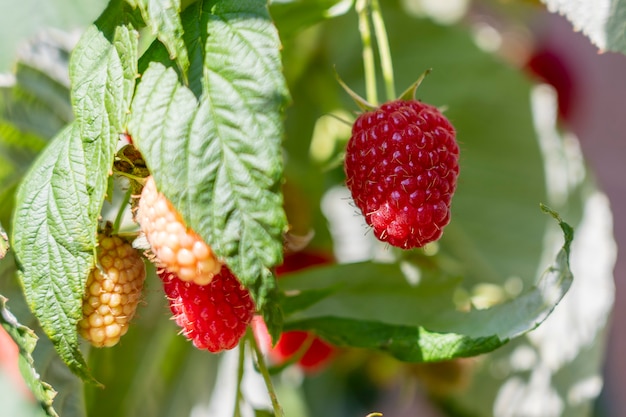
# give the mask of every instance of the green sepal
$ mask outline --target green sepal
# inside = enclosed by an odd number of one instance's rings
[[[432,72],[432,68],[429,68],[422,73],[415,82],[400,95],[399,99],[407,101],[416,99],[416,92],[419,87],[425,78]]]

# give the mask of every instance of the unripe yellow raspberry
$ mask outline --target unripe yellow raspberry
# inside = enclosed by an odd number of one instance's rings
[[[216,258],[211,248],[202,239],[198,234],[186,226],[182,217],[165,196],[157,191],[156,185],[152,177],[148,177],[144,186],[139,202],[136,217],[156,259],[158,266],[177,276],[181,280],[201,285],[208,285],[214,276],[220,272],[221,264]]]
[[[95,347],[109,347],[115,345],[128,330],[128,325],[135,313],[140,297],[146,274],[144,262],[138,252],[127,242],[116,236],[99,235],[98,265],[92,269],[89,275],[83,300],[83,319],[79,321],[78,326],[79,333]]]

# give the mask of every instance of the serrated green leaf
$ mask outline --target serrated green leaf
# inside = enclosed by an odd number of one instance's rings
[[[17,193],[13,229],[13,246],[20,270],[19,274],[30,309],[39,320],[43,329],[53,342],[59,353],[73,371],[87,379],[89,375],[85,362],[79,350],[76,324],[82,316],[82,297],[87,276],[94,263],[95,233],[96,219],[92,219],[83,208],[89,207],[91,202],[89,170],[85,163],[86,157],[78,126],[71,124],[45,149],[30,169]]]
[[[269,269],[282,260],[282,234],[286,224],[279,187],[282,174],[282,114],[288,95],[282,74],[277,33],[268,15],[265,1],[206,1],[189,9],[201,11],[197,42],[204,41],[202,90],[199,98],[179,82],[175,71],[152,62],[143,75],[133,105],[129,130],[143,154],[159,188],[180,212],[187,224],[203,237],[251,291],[259,308],[275,293],[275,280]]]
[[[41,380],[39,374],[35,368],[32,354],[38,339],[33,330],[19,323],[6,306],[7,299],[0,295],[0,324],[8,333],[19,348],[19,367],[26,383],[38,402],[42,410],[50,417],[59,417],[52,405],[56,392],[49,384]]]
[[[53,137],[60,130],[73,118],[69,96],[69,88],[53,78],[47,71],[54,71],[50,68],[35,68],[36,63],[28,63],[18,62],[16,66],[16,84],[3,93],[2,106],[2,117],[12,122],[22,130],[34,133],[46,139]],[[54,70],[67,73],[67,61],[58,61],[47,65],[54,66]],[[61,55],[60,47],[56,50]],[[46,58],[41,58],[44,62]]]
[[[80,377],[88,380],[92,379],[79,349],[76,325],[82,314],[81,307],[85,284],[89,271],[93,267],[96,242],[96,232],[119,133],[123,130],[134,87],[137,57],[137,34],[132,25],[132,16],[121,1],[113,1],[94,25],[86,31],[73,53],[70,66],[72,105],[77,119],[60,133],[34,164],[18,190],[13,228],[13,242],[20,269],[20,277],[28,304],[64,361]]]
[[[282,113],[286,104],[288,94],[282,73],[278,35],[269,17],[265,2],[257,0],[236,2],[218,1],[205,3],[204,11],[211,7],[207,31],[210,35],[205,46],[204,76],[200,112],[206,119],[207,133],[217,147],[217,153],[210,155],[212,162],[222,162],[213,176],[212,196],[205,198],[211,216],[187,211],[210,239],[219,255],[224,256],[232,270],[248,287],[258,287],[255,299],[259,305],[274,287],[274,277],[266,269],[282,262],[282,236],[286,223],[279,186],[282,179]]]
[[[124,130],[137,75],[138,45],[138,34],[134,27],[135,17],[132,12],[122,0],[113,0],[97,21],[86,30],[72,54],[70,65],[70,77],[72,81],[71,93],[73,109],[83,137],[94,142],[102,142],[102,158],[109,168],[117,137]],[[101,158],[99,152],[93,152],[93,157]]]
[[[624,21],[626,21],[626,1],[622,0],[583,0],[579,1],[563,0],[541,0],[547,6],[550,11],[566,16],[574,26],[574,30],[581,31],[602,51],[611,51],[620,52],[626,55],[626,32],[624,28]]]
[[[181,4],[180,0],[129,0],[130,4],[138,6],[141,11],[143,19],[151,29],[153,33],[168,50],[170,58],[176,60],[184,80],[189,66],[189,60],[186,46],[183,40],[184,33],[180,16]]]
[[[568,290],[573,279],[569,266],[569,249],[573,236],[573,230],[552,211],[545,210],[558,220],[564,234],[565,242],[554,262],[546,271],[533,289],[508,302],[484,310],[458,311],[452,300],[457,282],[440,277],[424,276],[425,271],[421,271],[421,281],[416,285],[409,284],[404,272],[407,265],[363,263],[318,268],[281,279],[280,286],[285,291],[301,291],[290,304],[295,306],[298,298],[323,288],[332,288],[333,292],[327,297],[305,308],[295,310],[284,302],[286,316],[285,329],[311,330],[336,345],[374,349],[390,353],[400,360],[412,362],[435,361],[472,356],[491,351],[509,341],[535,328],[546,319]]]

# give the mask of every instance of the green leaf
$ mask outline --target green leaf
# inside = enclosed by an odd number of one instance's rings
[[[34,57],[30,63],[18,62],[16,66],[16,84],[3,92],[2,105],[2,117],[16,125],[21,130],[34,133],[44,138],[48,139],[52,137],[73,119],[69,95],[69,88],[53,78],[52,72],[60,72],[67,75],[67,61],[61,61],[68,52],[64,50],[60,46],[56,49],[48,45],[33,44],[29,49],[33,50],[39,48],[49,50],[48,54],[62,55],[52,64],[46,62],[45,53],[40,57]],[[36,59],[42,60],[40,64]]]
[[[0,295],[0,324],[8,333],[19,348],[19,366],[23,377],[27,385],[35,397],[40,406],[47,416],[54,417],[59,417],[52,405],[56,392],[49,384],[41,380],[39,374],[35,368],[32,354],[37,343],[38,338],[32,330],[21,324],[16,319],[6,306],[7,299]]]
[[[183,211],[194,217],[192,223],[199,224],[214,245],[218,254],[225,257],[229,266],[245,285],[255,288],[255,298],[259,306],[273,289],[276,281],[267,269],[282,262],[282,234],[287,226],[282,206],[280,187],[283,172],[281,143],[283,135],[282,117],[288,94],[282,72],[278,35],[267,12],[266,2],[257,0],[235,3],[227,1],[210,2],[212,13],[209,17],[207,32],[209,36],[205,46],[205,74],[199,114],[202,127],[216,153],[209,156],[211,164],[219,163],[219,167],[209,174],[213,187],[204,188],[213,195],[200,194],[211,215],[207,216],[182,207]]]
[[[201,13],[197,42],[204,41],[202,92],[197,100],[193,92],[179,82],[175,71],[157,63],[151,63],[143,75],[133,102],[129,129],[137,145],[143,154],[159,188],[180,212],[184,219],[216,252],[251,291],[259,309],[275,292],[275,280],[269,269],[282,261],[282,234],[286,225],[280,190],[282,171],[282,114],[288,95],[282,74],[277,33],[268,16],[265,1],[207,1],[197,6]],[[192,63],[197,61],[197,49],[192,56]]]
[[[131,5],[138,6],[141,11],[143,19],[151,29],[153,34],[164,44],[168,51],[171,59],[175,59],[182,74],[184,79],[186,79],[186,73],[189,68],[189,60],[186,46],[183,40],[184,33],[179,13],[181,9],[181,4],[180,0],[127,0]]]
[[[71,95],[73,108],[77,122],[81,129],[81,135],[86,142],[91,141],[102,147],[101,152],[93,152],[93,157],[101,160],[110,168],[117,138],[124,130],[137,75],[138,45],[138,35],[133,26],[137,20],[123,0],[113,0],[97,21],[87,29],[73,52],[70,64],[70,76],[72,83]],[[106,178],[97,178],[100,182]]]
[[[285,329],[311,330],[336,345],[373,349],[387,352],[401,360],[411,362],[436,361],[476,355],[491,351],[509,341],[535,328],[546,319],[568,290],[573,279],[569,266],[569,249],[573,236],[573,230],[552,211],[544,209],[558,220],[566,240],[555,260],[532,289],[512,300],[483,310],[459,311],[453,303],[454,291],[459,281],[446,278],[425,269],[418,269],[406,263],[396,264],[382,264],[369,262],[317,268],[280,279],[281,290],[301,292],[289,304],[283,303],[286,316]],[[332,294],[311,305],[310,292],[319,292],[320,288],[333,288]],[[294,308],[300,298],[308,299],[310,305],[305,308]],[[410,284],[405,274],[419,277],[416,285]]]
[[[624,22],[626,19],[626,1],[622,0],[584,0],[580,1],[562,0],[541,0],[547,6],[550,11],[564,15],[573,25],[575,30],[581,31],[602,51],[611,51],[620,52],[626,55],[626,32],[624,29]]]
[[[71,124],[44,150],[32,167],[18,190],[13,228],[13,246],[18,262],[21,280],[29,307],[39,320],[43,329],[53,342],[60,355],[72,370],[86,379],[89,373],[78,347],[76,324],[82,316],[82,297],[87,276],[94,263],[96,218],[91,218],[83,208],[89,207],[93,196],[90,192],[90,172],[77,124]]]
[[[92,379],[79,349],[76,325],[82,314],[81,307],[85,284],[89,271],[94,265],[97,226],[107,187],[107,178],[111,168],[119,132],[123,131],[136,76],[137,50],[137,34],[132,25],[132,17],[122,1],[113,1],[94,25],[86,31],[73,53],[70,66],[72,106],[77,119],[59,134],[34,164],[18,190],[13,228],[13,242],[20,270],[20,277],[28,304],[64,361],[80,377],[88,380]]]

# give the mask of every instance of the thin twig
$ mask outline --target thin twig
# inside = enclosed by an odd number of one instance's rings
[[[116,216],[113,226],[113,230],[114,234],[120,233],[119,232],[121,225],[122,220],[125,212],[125,210],[129,203],[131,196],[131,189],[129,188],[125,194],[122,202]]]
[[[242,389],[241,391],[243,377],[244,373],[245,355],[245,343],[240,343],[239,348],[238,369],[236,391],[235,404],[234,408],[233,417],[241,417],[241,412],[240,405],[243,398]]]
[[[370,0],[371,2],[370,6],[373,25],[377,43],[382,70],[383,79],[385,84],[386,95],[388,100],[396,100],[394,77],[392,60],[388,38],[386,29],[382,15],[380,5],[378,0]]]
[[[359,25],[358,25],[361,36],[363,51],[363,58],[366,89],[366,100],[370,103],[377,105],[378,103],[376,75],[374,55],[372,45],[372,39],[369,18],[369,0],[357,0],[355,7],[359,20]]]
[[[247,334],[247,339],[250,345],[254,350],[259,371],[263,377],[272,403],[275,417],[284,417],[284,412],[279,402],[267,367],[262,353],[251,330],[249,328]]]

